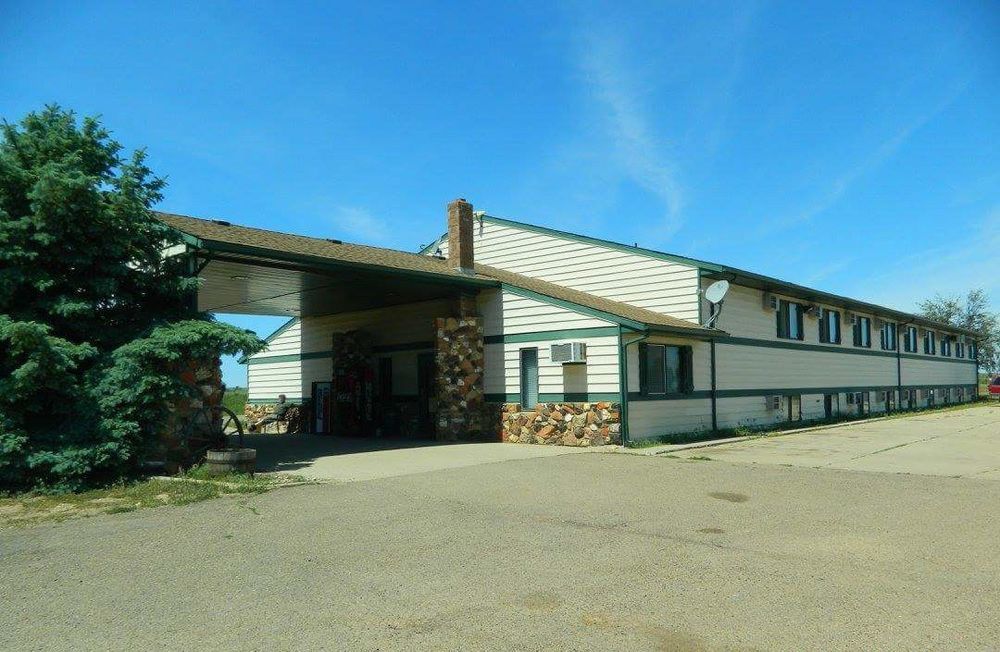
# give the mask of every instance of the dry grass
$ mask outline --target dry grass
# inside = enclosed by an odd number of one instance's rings
[[[75,494],[25,494],[0,498],[0,528],[25,526],[104,514],[113,514],[171,505],[184,505],[228,495],[262,493],[278,487],[305,482],[302,478],[281,474],[257,474],[253,476],[239,474],[210,478],[197,468],[182,476],[171,478],[153,478]]]

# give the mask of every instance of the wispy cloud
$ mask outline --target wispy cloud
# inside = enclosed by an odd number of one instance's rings
[[[614,148],[614,158],[629,179],[659,199],[664,209],[659,236],[666,237],[676,232],[682,224],[681,212],[685,194],[678,179],[678,167],[669,155],[669,145],[656,135],[637,89],[638,83],[625,55],[624,39],[592,27],[579,30],[580,47],[579,65],[590,92],[600,108],[603,122]]]
[[[369,211],[359,207],[341,206],[336,208],[333,217],[333,222],[339,227],[352,236],[364,242],[377,242],[384,241],[388,236],[390,232],[388,224],[384,221],[372,215]]]
[[[871,300],[890,306],[913,310],[920,301],[938,294],[948,295],[963,294],[972,289],[983,288],[990,294],[994,307],[1000,302],[1000,279],[997,275],[995,252],[1000,251],[1000,204],[994,206],[966,230],[959,242],[952,241],[940,247],[906,256],[884,272],[858,281],[858,293],[871,295]],[[878,288],[873,295],[870,288]]]
[[[965,89],[965,84],[960,84],[942,100],[909,122],[881,143],[866,156],[833,180],[826,191],[817,201],[800,212],[767,221],[762,224],[759,233],[761,235],[809,222],[830,209],[840,201],[858,181],[877,170],[890,160],[917,131],[950,106]]]

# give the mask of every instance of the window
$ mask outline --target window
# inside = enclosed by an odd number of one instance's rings
[[[894,323],[886,322],[882,324],[881,333],[881,348],[884,350],[896,350],[897,344],[897,325]]]
[[[974,342],[970,342],[968,346],[969,351],[968,356],[971,359],[976,359],[977,353],[977,344]]]
[[[931,331],[925,331],[924,336],[924,353],[930,355],[934,355],[936,352],[935,333]]]
[[[908,326],[904,336],[904,350],[907,352],[916,353],[918,344],[917,343],[918,339],[917,328],[913,326]]]
[[[841,333],[840,312],[824,308],[822,309],[819,327],[819,341],[823,343],[841,344]]]
[[[856,316],[853,329],[854,337],[854,345],[867,348],[871,348],[871,318]]]
[[[955,357],[962,358],[966,358],[965,351],[965,344],[960,341],[955,343]]]
[[[392,358],[389,357],[379,358],[378,380],[379,392],[380,398],[387,399],[392,396]]]
[[[691,347],[674,346],[657,344],[640,344],[640,390],[643,395],[664,395],[690,392],[692,387]]]
[[[538,388],[538,350],[535,348],[520,349],[520,400],[522,409],[532,409],[539,403]]]
[[[777,337],[785,339],[790,339],[803,340],[803,310],[801,304],[796,303],[785,300],[780,300],[778,310],[776,315],[777,321]]]
[[[941,356],[951,356],[952,346],[952,342],[950,336],[944,336],[941,340]]]

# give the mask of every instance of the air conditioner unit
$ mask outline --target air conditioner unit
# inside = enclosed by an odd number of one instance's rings
[[[781,407],[781,395],[768,395],[764,397],[765,401],[765,405],[767,410],[779,410]]]
[[[574,342],[573,343],[553,344],[550,347],[550,359],[555,363],[568,364],[585,363],[586,359],[586,343]]]
[[[879,330],[883,328],[884,322],[883,320],[879,318],[875,318],[874,322],[874,326],[876,330]]]
[[[778,297],[773,294],[768,292],[764,292],[762,299],[763,309],[768,310],[778,310]]]
[[[851,325],[855,325],[857,322],[857,315],[853,313],[849,312],[846,315],[848,321]]]
[[[806,313],[810,318],[815,319],[819,319],[821,312],[821,308],[817,305],[811,305],[806,308]]]

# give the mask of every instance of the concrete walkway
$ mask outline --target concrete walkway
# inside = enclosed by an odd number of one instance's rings
[[[256,435],[245,437],[245,445],[258,450],[258,470],[290,472],[314,479],[348,482],[400,476],[500,462],[578,453],[590,450],[558,446],[518,445],[495,442],[450,444],[420,439],[373,439],[347,438],[306,434],[289,435]]]
[[[922,413],[911,417],[877,420],[777,436],[750,439],[716,446],[669,451],[673,455],[685,458],[700,457],[750,464],[771,464],[866,471],[990,479],[1000,479],[1000,406],[981,405],[962,410]]]

